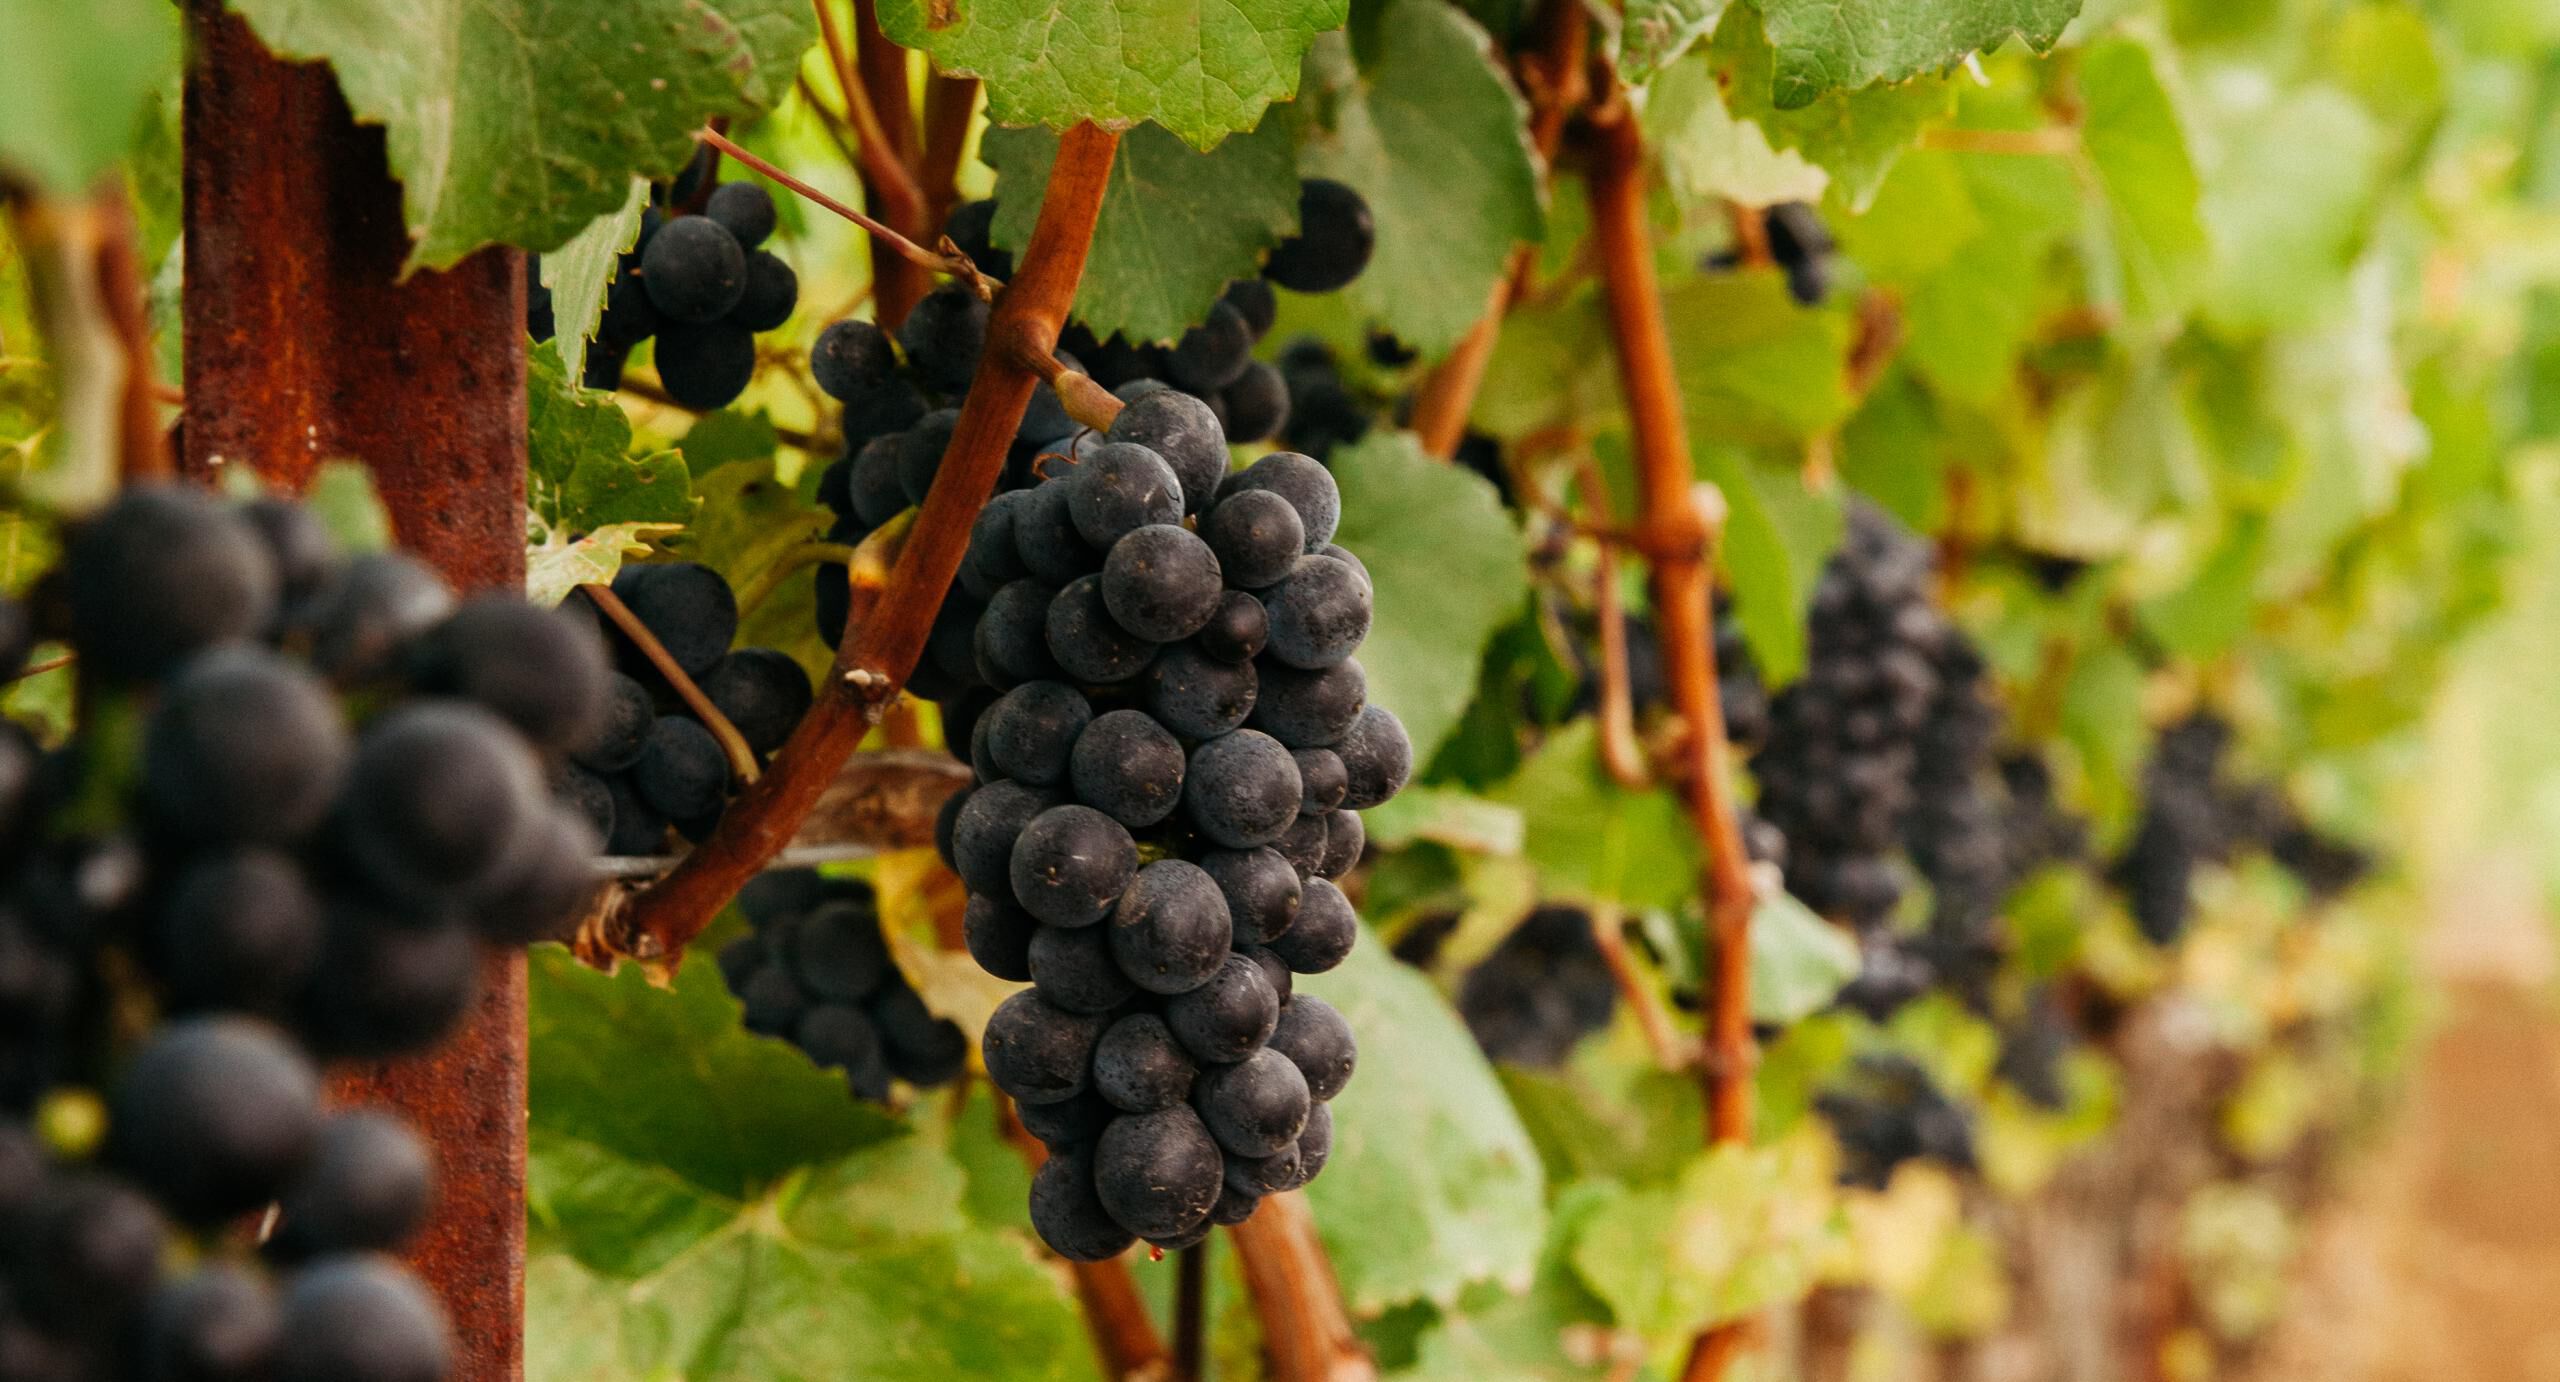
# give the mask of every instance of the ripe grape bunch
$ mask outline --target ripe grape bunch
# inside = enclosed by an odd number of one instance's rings
[[[744,1007],[744,1024],[752,1031],[789,1040],[820,1066],[842,1072],[855,1096],[878,1103],[889,1098],[892,1077],[923,1089],[948,1084],[967,1068],[968,1040],[959,1025],[933,1014],[896,965],[882,933],[874,889],[860,880],[824,878],[813,869],[785,869],[760,874],[736,899],[752,930],[723,947],[718,958],[723,976]]]
[[[472,1004],[485,943],[516,945],[558,934],[586,908],[596,839],[548,788],[545,771],[594,730],[608,674],[605,649],[573,620],[494,592],[458,601],[431,571],[398,553],[342,557],[311,512],[279,499],[229,505],[192,488],[137,488],[66,532],[64,561],[37,586],[28,608],[0,607],[0,673],[22,665],[29,635],[62,639],[75,655],[84,708],[77,737],[48,752],[18,725],[0,727],[0,1255],[0,1361],[9,1377],[270,1378],[282,1382],[401,1382],[445,1376],[452,1350],[440,1312],[420,1284],[386,1258],[422,1221],[432,1188],[430,1155],[405,1124],[369,1111],[324,1112],[319,1059],[396,1056],[440,1040]],[[102,1090],[107,1117],[102,1139],[38,1139],[46,1110]],[[253,1257],[239,1230],[273,1207]]]
[[[776,228],[777,212],[770,194],[756,183],[732,182],[716,187],[700,214],[668,216],[655,207],[644,212],[637,242],[620,259],[585,367],[584,381],[590,388],[617,390],[631,352],[654,336],[656,369],[667,394],[683,406],[704,412],[726,406],[744,391],[756,367],[755,334],[780,328],[795,311],[800,289],[789,263],[760,247]],[[555,335],[551,295],[529,260],[529,330],[538,341]]]
[[[984,1035],[985,1065],[1051,1155],[1034,1184],[1031,1215],[1045,1240],[1070,1259],[1107,1258],[1139,1238],[1169,1249],[1248,1217],[1263,1196],[1300,1187],[1321,1168],[1332,1144],[1329,1101],[1350,1077],[1355,1047],[1343,1017],[1317,997],[1293,994],[1293,977],[1337,966],[1357,939],[1354,910],[1334,881],[1356,864],[1366,840],[1358,812],[1388,800],[1411,775],[1411,746],[1394,715],[1369,703],[1356,651],[1370,627],[1373,590],[1359,559],[1330,542],[1341,510],[1331,475],[1307,456],[1274,452],[1230,476],[1225,438],[1204,401],[1163,388],[1138,392],[1105,433],[1084,437],[1029,488],[998,494],[978,517],[945,622],[968,633],[969,660],[947,658],[946,740],[969,753],[977,780],[943,815],[942,851],[969,889],[967,945],[990,974],[1033,985],[1000,1006]]]
[[[562,793],[579,804],[613,856],[662,853],[670,826],[685,839],[699,842],[719,819],[736,787],[729,751],[653,660],[600,614],[583,591],[562,606],[598,621],[620,664],[610,683],[604,722],[562,771]],[[787,653],[769,647],[733,647],[741,615],[733,590],[722,574],[697,562],[625,565],[610,589],[726,723],[748,754],[761,764],[784,743],[815,699],[807,671]]]

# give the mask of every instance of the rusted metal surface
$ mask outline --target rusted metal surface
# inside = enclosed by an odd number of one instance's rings
[[[355,125],[326,68],[277,62],[214,0],[188,0],[194,51],[186,89],[185,468],[198,474],[243,464],[280,486],[297,489],[325,459],[359,458],[371,468],[400,540],[463,588],[520,588],[523,576],[524,380],[522,258],[486,251],[445,272],[399,277],[409,244],[380,129]],[[458,1344],[456,1379],[505,1382],[522,1376],[525,1027],[521,953],[490,956],[476,1012],[456,1039],[427,1057],[346,1070],[333,1083],[340,1100],[397,1106],[432,1142],[439,1158],[439,1207],[409,1257],[445,1302]]]

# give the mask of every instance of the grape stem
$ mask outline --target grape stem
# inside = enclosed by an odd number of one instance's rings
[[[980,85],[978,79],[932,71],[928,73],[924,102],[924,141],[921,178],[926,192],[926,225],[944,225],[958,201],[957,178],[976,111]]]
[[[808,541],[796,545],[768,565],[739,595],[738,601],[741,619],[750,618],[792,576],[813,565],[828,564],[851,565],[858,549],[847,544],[822,541]]]
[[[76,654],[66,653],[44,661],[30,664],[9,677],[0,680],[0,685],[13,684],[74,665],[76,661]]]
[[[858,76],[852,52],[840,29],[831,0],[813,0],[823,46],[845,98],[848,116],[855,132],[856,163],[869,188],[890,220],[909,225],[920,224],[924,207],[924,193],[902,155],[901,146],[891,139],[868,89]],[[882,228],[872,233],[897,235]]]
[[[1174,1354],[1171,1375],[1175,1382],[1202,1382],[1205,1358],[1205,1304],[1208,1257],[1212,1239],[1178,1251],[1177,1293],[1174,1312]]]
[[[1427,453],[1444,461],[1455,456],[1509,308],[1525,296],[1536,261],[1535,246],[1516,247],[1506,271],[1492,289],[1484,313],[1450,354],[1430,371],[1417,389],[1410,424]],[[1532,103],[1531,136],[1542,162],[1553,160],[1570,115],[1586,101],[1590,90],[1583,59],[1588,21],[1582,0],[1549,0],[1541,9],[1536,43],[1516,55],[1512,67]]]
[[[1632,792],[1649,789],[1653,778],[1637,744],[1630,682],[1626,628],[1621,605],[1616,544],[1605,541],[1596,544],[1595,609],[1600,652],[1599,681],[1599,732],[1603,765],[1615,782]],[[1576,470],[1584,504],[1601,524],[1614,526],[1606,485],[1596,466],[1586,456]]]
[[[997,298],[989,324],[989,341],[930,491],[882,587],[855,586],[836,672],[761,778],[731,804],[709,836],[658,883],[637,895],[622,914],[616,950],[646,960],[670,960],[703,930],[738,889],[780,851],[893,699],[915,666],[963,555],[976,513],[991,493],[1038,378],[1019,363],[1019,342],[1050,350],[1075,298],[1117,144],[1117,134],[1086,123],[1065,132],[1018,275]]]
[[[1675,1073],[1690,1069],[1697,1062],[1695,1046],[1681,1039],[1656,989],[1647,982],[1631,953],[1624,932],[1624,909],[1620,903],[1594,903],[1589,912],[1593,939],[1621,996],[1633,1012],[1658,1068]]]
[[[888,226],[844,204],[707,127],[694,133],[697,140],[717,148],[732,158],[817,205],[860,226],[902,258],[929,271],[947,274],[965,280],[980,297],[991,300],[1002,283],[984,274],[944,236],[939,250],[924,248]]]
[[[1096,431],[1107,431],[1125,406],[1123,401],[1091,378],[1064,365],[1049,350],[1028,342],[1016,342],[1014,348],[1018,363],[1051,387],[1072,420]]]
[[[1124,1255],[1097,1262],[1069,1262],[1081,1306],[1105,1376],[1116,1380],[1160,1376],[1169,1365],[1168,1353]],[[998,1092],[995,1098],[1002,1133],[1035,1172],[1047,1160],[1048,1150],[1021,1125],[1012,1101]]]
[[[733,777],[742,784],[753,784],[760,773],[753,752],[737,729],[699,687],[650,630],[607,585],[590,583],[579,587],[589,600],[632,642],[676,692],[690,711],[705,724],[721,747]]]
[[[1712,977],[1702,1069],[1710,1143],[1745,1143],[1751,1135],[1753,1055],[1749,1006],[1749,936],[1756,891],[1741,838],[1726,760],[1729,752],[1720,706],[1711,617],[1713,527],[1693,486],[1693,465],[1646,217],[1646,153],[1641,132],[1623,100],[1602,103],[1613,118],[1595,117],[1582,170],[1589,187],[1610,330],[1632,426],[1640,502],[1639,530],[1646,534],[1657,635],[1676,709],[1687,727],[1682,786],[1705,858],[1703,888],[1712,935]],[[1740,1339],[1734,1325],[1703,1331],[1683,1372],[1684,1382],[1709,1382],[1721,1376]]]

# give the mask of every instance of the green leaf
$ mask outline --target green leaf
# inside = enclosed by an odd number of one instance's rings
[[[414,267],[444,268],[489,242],[552,249],[628,202],[632,176],[672,176],[693,154],[692,132],[713,116],[745,117],[771,110],[790,89],[798,61],[814,39],[814,14],[804,0],[632,0],[604,6],[558,0],[233,0],[269,48],[286,57],[330,61],[357,117],[386,127],[392,172],[402,180]]]
[[[1377,937],[1366,935],[1336,970],[1300,982],[1340,1010],[1360,1037],[1360,1070],[1333,1104],[1336,1144],[1327,1169],[1307,1190],[1352,1312],[1363,1317],[1408,1300],[1451,1301],[1470,1282],[1525,1279],[1535,1264],[1545,1229],[1543,1172],[1535,1150],[1477,1044],[1437,989],[1420,972],[1395,960]]]
[[[1714,30],[1727,0],[1628,0],[1621,22],[1618,70],[1621,79],[1634,86],[1644,86],[1662,76],[1699,40]]]
[[[2201,301],[2214,321],[2239,329],[2299,326],[2311,320],[2341,295],[2379,183],[2379,160],[2385,151],[2379,130],[2361,105],[2331,87],[2307,87],[2292,92],[2270,108],[2234,112],[2235,136],[2207,178],[2201,212],[2213,246],[2212,289]],[[2319,159],[2298,158],[2300,149],[2320,148]]]
[[[1754,911],[1750,933],[1751,1012],[1754,1023],[1785,1026],[1821,1010],[1861,971],[1860,947],[1848,932],[1823,920],[1789,893],[1780,890],[1761,897]]]
[[[1364,0],[1348,43],[1334,41],[1319,48],[1309,67],[1324,74],[1329,109],[1321,131],[1311,131],[1302,159],[1309,170],[1348,183],[1366,197],[1375,218],[1378,245],[1369,266],[1344,293],[1354,308],[1426,356],[1446,351],[1477,322],[1515,247],[1545,233],[1540,167],[1526,129],[1527,109],[1479,26],[1442,0]]]
[[[371,472],[359,461],[329,461],[319,466],[306,490],[304,501],[343,552],[354,553],[384,552],[396,544],[391,522],[372,480]]]
[[[532,350],[528,363],[528,503],[537,516],[556,528],[572,532],[625,523],[682,523],[693,517],[695,504],[684,460],[675,450],[634,457],[629,451],[632,429],[614,396],[572,383],[550,342]]]
[[[1297,228],[1298,188],[1294,121],[1283,111],[1203,154],[1157,126],[1140,126],[1123,138],[1113,164],[1084,277],[1078,289],[1075,314],[1100,337],[1120,332],[1133,341],[1169,341],[1203,321],[1229,281],[1253,276],[1266,253]],[[989,129],[982,140],[982,156],[998,173],[999,208],[993,231],[997,245],[1018,251],[1028,242],[1055,155],[1058,137],[1044,129]]]
[[[2267,543],[2267,523],[2257,515],[2241,515],[2186,583],[2138,607],[2142,626],[2172,656],[2201,661],[2227,649],[2248,630],[2255,611],[2252,586],[2260,573]]]
[[[1578,1220],[1601,1201],[1585,1186],[1574,1184],[1557,1196],[1547,1248],[1527,1289],[1489,1284],[1470,1290],[1454,1308],[1442,1311],[1436,1327],[1419,1342],[1413,1368],[1392,1374],[1400,1382],[1593,1382],[1616,1375],[1615,1363],[1603,1351],[1577,1347],[1576,1334],[1607,1323],[1607,1310],[1577,1281],[1563,1251],[1578,1229]]]
[[[1336,541],[1361,556],[1375,585],[1375,621],[1361,657],[1371,698],[1403,719],[1419,761],[1426,761],[1459,722],[1473,691],[1485,646],[1518,609],[1527,589],[1526,554],[1521,537],[1487,481],[1463,467],[1440,463],[1424,454],[1409,433],[1379,429],[1329,458],[1344,504]]]
[[[2110,40],[2093,46],[2082,59],[2083,144],[2103,195],[2126,307],[2144,319],[2164,319],[2184,311],[2192,301],[2209,263],[2209,246],[2199,212],[2200,183],[2189,154],[2183,127],[2145,47],[2130,40]]]
[[[1766,34],[1777,55],[1773,94],[1780,109],[1802,108],[1829,90],[1855,90],[1879,81],[1895,81],[1947,69],[1974,52],[1993,49],[2014,35],[2039,51],[2050,48],[2080,9],[2080,0],[1763,0]]]
[[[1735,118],[1758,126],[1776,148],[1795,151],[1830,174],[1834,196],[1853,210],[1862,209],[1897,159],[1908,149],[1924,125],[1945,116],[1953,102],[1949,82],[1926,76],[1899,84],[1829,92],[1796,107],[1781,107],[1773,98],[1777,58],[1764,33],[1760,12],[1748,3],[1731,6],[1717,26],[1710,52],[1712,63],[1722,77],[1725,105]]]
[[[0,164],[35,180],[47,193],[71,199],[84,195],[103,172],[133,146],[147,96],[177,75],[180,46],[179,13],[163,0],[0,0]]]
[[[1829,182],[1829,174],[1793,150],[1775,150],[1760,125],[1730,115],[1716,73],[1704,62],[1687,62],[1668,68],[1654,83],[1641,115],[1649,143],[1659,151],[1665,181],[1685,207],[1703,207],[1725,199],[1755,208],[1793,201],[1818,202]]]
[[[1703,276],[1669,289],[1663,298],[1677,373],[1694,440],[1794,446],[1845,418],[1850,406],[1843,366],[1849,342],[1849,322],[1839,313],[1808,310],[1793,302],[1778,274],[1762,273]]]
[[[1844,528],[1836,499],[1809,493],[1795,471],[1760,464],[1727,448],[1709,448],[1699,457],[1699,473],[1719,485],[1728,510],[1720,561],[1731,582],[1737,619],[1765,681],[1774,686],[1795,678],[1805,663],[1805,620],[1815,585]]]
[[[1059,131],[1085,120],[1117,130],[1152,120],[1201,150],[1259,123],[1268,104],[1297,94],[1301,59],[1316,36],[1344,24],[1350,0],[1243,0],[1239,3],[1207,3],[1203,0],[882,0],[879,21],[893,41],[926,51],[940,70],[983,79],[991,122],[1012,126],[1042,125]]]
[[[1678,907],[1694,895],[1698,884],[1696,837],[1678,801],[1663,787],[1633,793],[1613,782],[1599,758],[1596,722],[1585,717],[1557,730],[1491,798],[1518,809],[1526,822],[1525,853],[1550,895],[1622,901],[1632,907]]]
[[[1575,1233],[1569,1260],[1585,1286],[1609,1306],[1619,1326],[1636,1332],[1651,1345],[1656,1357],[1674,1361],[1697,1329],[1794,1297],[1812,1283],[1831,1203],[1820,1161],[1800,1142],[1755,1148],[1724,1144],[1702,1153],[1672,1185],[1637,1189],[1605,1183]]]
[[[531,514],[527,556],[526,599],[542,606],[556,605],[579,584],[611,584],[627,558],[646,555],[652,541],[682,531],[682,525],[643,523],[608,524],[574,537]]]
[[[734,463],[772,460],[780,448],[780,437],[768,413],[761,409],[751,412],[725,408],[700,416],[677,444],[689,473],[697,480],[711,472]]]
[[[541,256],[540,281],[550,290],[556,342],[565,377],[583,380],[586,350],[600,323],[608,290],[619,266],[619,256],[637,243],[650,186],[645,178],[633,176],[622,206],[595,218],[560,247]]]
[[[1478,853],[1502,856],[1519,854],[1524,840],[1524,823],[1518,811],[1453,788],[1414,783],[1386,803],[1361,813],[1367,839],[1383,848],[1398,848],[1421,840]]]
[[[822,536],[832,521],[827,511],[809,506],[794,487],[779,480],[772,457],[722,464],[700,479],[700,515],[667,545],[687,560],[698,561],[724,573],[741,592],[770,591],[742,612],[737,645],[777,647],[794,653],[814,678],[825,675],[834,651],[819,644],[814,627],[814,572],[806,563],[806,545]]]
[[[788,1043],[748,1033],[715,964],[682,966],[670,988],[655,987],[639,965],[626,964],[614,976],[587,969],[563,948],[544,946],[531,953],[529,1126],[536,1134],[584,1144],[601,1154],[646,1164],[708,1194],[737,1199],[756,1193],[795,1169],[841,1156],[894,1134],[896,1123],[852,1098],[841,1076],[820,1070]]]

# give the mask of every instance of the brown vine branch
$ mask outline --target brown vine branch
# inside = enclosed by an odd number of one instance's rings
[[[1697,1063],[1695,1046],[1681,1038],[1656,989],[1646,982],[1630,952],[1623,930],[1623,907],[1613,902],[1593,905],[1590,912],[1592,935],[1618,991],[1634,1015],[1657,1066],[1669,1072],[1687,1071]]]
[[[1637,741],[1630,680],[1627,635],[1619,587],[1618,544],[1602,540],[1596,544],[1595,607],[1600,652],[1599,683],[1599,732],[1603,765],[1615,782],[1630,790],[1645,790],[1653,780]],[[1606,485],[1596,466],[1586,458],[1576,473],[1585,508],[1603,528],[1615,526]]]
[[[152,340],[147,317],[146,293],[135,246],[136,230],[130,205],[120,183],[99,196],[100,237],[97,272],[108,324],[122,346],[125,368],[119,433],[120,472],[127,483],[165,479],[175,474],[175,463],[167,443],[167,429],[159,423]]]
[[[689,710],[706,725],[723,750],[733,777],[740,783],[753,784],[760,773],[754,753],[743,737],[648,628],[607,585],[590,583],[578,587],[594,606],[622,632],[678,694]]]
[[[855,0],[857,81],[848,90],[848,100],[860,99],[876,114],[897,167],[906,171],[909,186],[919,161],[915,116],[910,95],[908,51],[889,41],[878,21],[876,0]],[[895,258],[882,258],[875,238],[874,267],[879,322],[893,330],[930,287],[925,274]],[[926,223],[923,197],[905,203],[899,190],[876,182],[866,173],[866,195],[878,199],[887,220],[910,239],[922,241],[936,233],[938,225]]]
[[[1000,283],[980,272],[965,255],[926,248],[880,222],[844,204],[707,127],[694,133],[696,139],[719,150],[813,203],[860,226],[902,258],[924,270],[948,274],[966,280],[981,297],[991,299]]]
[[[1353,1328],[1302,1191],[1267,1196],[1251,1218],[1228,1230],[1263,1329],[1271,1382],[1374,1382],[1379,1373]]]
[[[1635,120],[1621,117],[1598,126],[1586,166],[1610,329],[1633,427],[1642,527],[1662,542],[1650,554],[1656,629],[1675,705],[1687,728],[1683,791],[1705,855],[1704,893],[1712,929],[1714,974],[1703,1065],[1709,1141],[1729,1144],[1748,1140],[1752,1107],[1748,942],[1755,897],[1725,763],[1728,750],[1718,694],[1711,616],[1710,526],[1693,490],[1693,466],[1646,218],[1646,152]],[[1710,1329],[1693,1352],[1684,1382],[1707,1382],[1721,1375],[1730,1348]]]
[[[933,72],[928,75],[924,103],[924,141],[921,178],[925,191],[928,226],[944,226],[958,201],[957,175],[965,154],[979,94],[979,80]]]
[[[13,684],[74,665],[76,661],[76,654],[66,653],[44,661],[29,664],[6,678],[0,678],[0,685]]]
[[[1179,1251],[1177,1263],[1177,1291],[1174,1315],[1174,1353],[1172,1375],[1176,1382],[1202,1382],[1205,1370],[1207,1268],[1212,1239]]]
[[[1417,389],[1410,424],[1428,454],[1444,460],[1454,457],[1498,340],[1503,320],[1512,305],[1524,297],[1536,258],[1534,246],[1516,247],[1507,270],[1491,291],[1484,313],[1447,357],[1433,368]],[[1543,159],[1553,159],[1570,114],[1587,100],[1589,89],[1583,58],[1588,20],[1581,0],[1550,0],[1541,10],[1538,39],[1515,58],[1515,72],[1532,97],[1531,141]]]
[[[1096,431],[1107,431],[1125,405],[1120,398],[1091,378],[1064,365],[1048,350],[1027,342],[1016,342],[1014,348],[1018,363],[1051,387],[1071,419]]]
[[[924,193],[909,166],[901,144],[893,140],[856,69],[856,60],[838,25],[831,0],[813,0],[823,45],[844,97],[855,134],[856,166],[891,221],[911,225],[919,219],[925,203]],[[900,108],[898,113],[903,121],[907,112]]]
[[[999,295],[989,325],[989,341],[938,474],[881,592],[857,590],[833,676],[762,778],[729,807],[710,836],[661,882],[637,896],[623,918],[628,952],[648,960],[673,956],[699,933],[733,894],[788,842],[794,829],[896,695],[915,665],[963,554],[975,515],[990,494],[1038,378],[1017,357],[1020,343],[1051,350],[1081,277],[1119,136],[1084,123],[1063,134],[1032,237],[1012,283]]]

